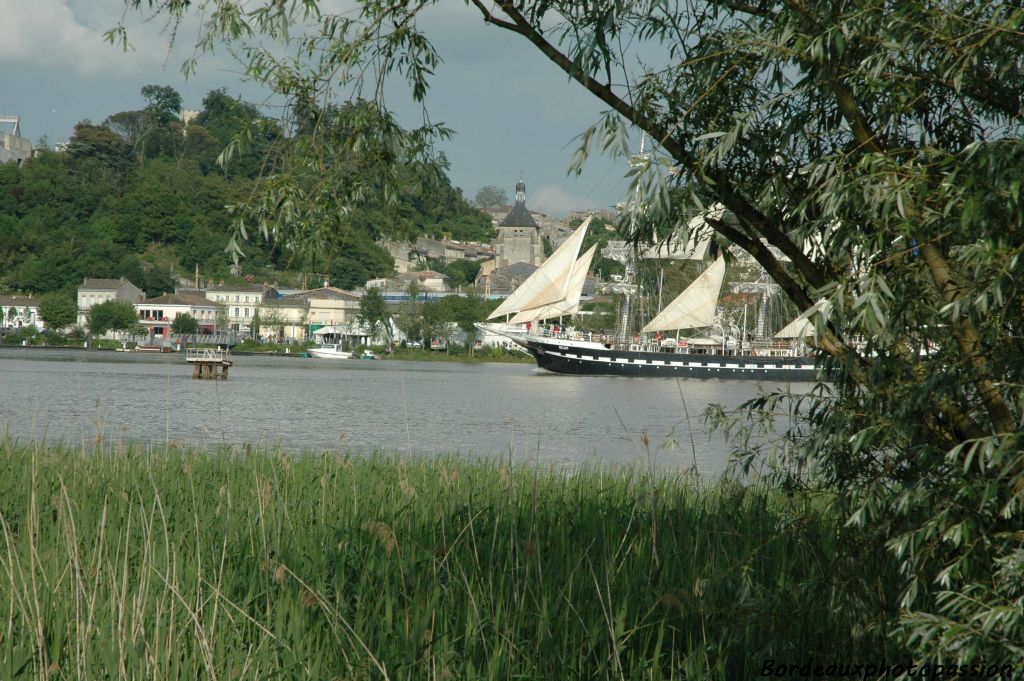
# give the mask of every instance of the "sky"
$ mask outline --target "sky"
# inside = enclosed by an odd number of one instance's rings
[[[513,197],[515,185],[521,178],[527,186],[527,206],[561,218],[567,211],[609,208],[624,198],[628,185],[625,162],[594,155],[580,177],[566,175],[578,135],[598,119],[605,106],[569,79],[521,37],[484,25],[477,11],[460,0],[443,0],[419,21],[443,59],[426,100],[431,119],[455,130],[454,140],[440,144],[451,164],[450,179],[471,200],[483,185],[496,185]],[[122,0],[0,0],[0,115],[20,115],[22,135],[36,142],[44,136],[52,143],[68,140],[76,123],[85,119],[97,124],[113,113],[144,107],[140,89],[147,84],[169,85],[182,94],[185,109],[200,109],[203,96],[214,88],[225,87],[229,93],[260,105],[269,101],[267,93],[241,79],[241,67],[222,51],[200,57],[198,72],[185,79],[179,68],[191,52],[192,25],[182,26],[173,44],[163,21],[130,14],[126,22],[134,49],[126,52],[105,42],[102,35],[121,20]],[[421,110],[403,95],[388,100],[406,128],[421,123]],[[268,105],[266,115],[278,113]]]

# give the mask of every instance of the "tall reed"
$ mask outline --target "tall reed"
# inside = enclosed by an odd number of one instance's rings
[[[815,500],[729,483],[698,489],[685,477],[647,478],[635,471],[541,470],[461,459],[405,460],[390,456],[362,458],[333,453],[293,457],[278,453],[158,451],[126,447],[88,451],[0,441],[0,668],[1,679],[570,679],[644,679],[753,678],[765,659],[863,659],[887,652],[882,607],[892,581],[884,563]]]

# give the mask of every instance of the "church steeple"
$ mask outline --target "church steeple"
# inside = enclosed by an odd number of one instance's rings
[[[506,217],[498,224],[496,243],[496,264],[499,269],[511,266],[516,263],[524,263],[537,267],[544,261],[544,252],[540,229],[526,205],[526,185],[521,179],[516,185],[515,203]]]
[[[521,179],[516,185],[516,194],[515,203],[512,209],[499,225],[501,227],[531,227],[535,229],[539,229],[530,212],[526,205],[526,185]]]

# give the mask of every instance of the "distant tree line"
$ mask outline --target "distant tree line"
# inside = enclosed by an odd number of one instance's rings
[[[231,253],[225,251],[232,237],[232,207],[251,196],[261,177],[272,177],[283,156],[312,145],[312,124],[301,117],[290,126],[264,116],[254,104],[233,98],[223,88],[208,92],[197,115],[184,121],[181,95],[169,86],[149,85],[142,88],[142,108],[114,113],[97,125],[85,119],[76,125],[65,152],[43,151],[20,167],[13,163],[0,165],[0,290],[41,294],[60,291],[65,305],[85,277],[128,278],[151,296],[173,290],[172,273],[190,275],[197,266],[206,278],[230,280]],[[334,222],[312,248],[296,248],[297,242],[269,229],[265,237],[238,241],[240,276],[250,274],[259,279],[278,279],[285,273],[327,275],[332,284],[350,289],[393,271],[393,258],[375,242],[382,238],[449,237],[470,240],[488,240],[492,232],[489,217],[471,206],[449,181],[443,159],[439,162],[402,165],[389,202],[367,189],[365,201]],[[348,184],[373,186],[382,170],[378,150],[345,149],[332,160]],[[359,102],[332,107],[333,134],[340,138],[366,116]],[[311,106],[302,116],[320,115]]]

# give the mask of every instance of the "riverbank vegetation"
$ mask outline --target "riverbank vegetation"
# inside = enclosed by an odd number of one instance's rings
[[[885,629],[895,582],[879,545],[828,511],[824,499],[729,483],[701,486],[683,473],[649,477],[639,470],[541,469],[462,459],[412,460],[383,456],[364,458],[329,452],[297,457],[245,449],[215,452],[94,447],[86,450],[0,441],[0,652],[1,678],[154,678],[455,679],[488,678],[696,679],[754,678],[764,661],[893,659],[901,650]]]

